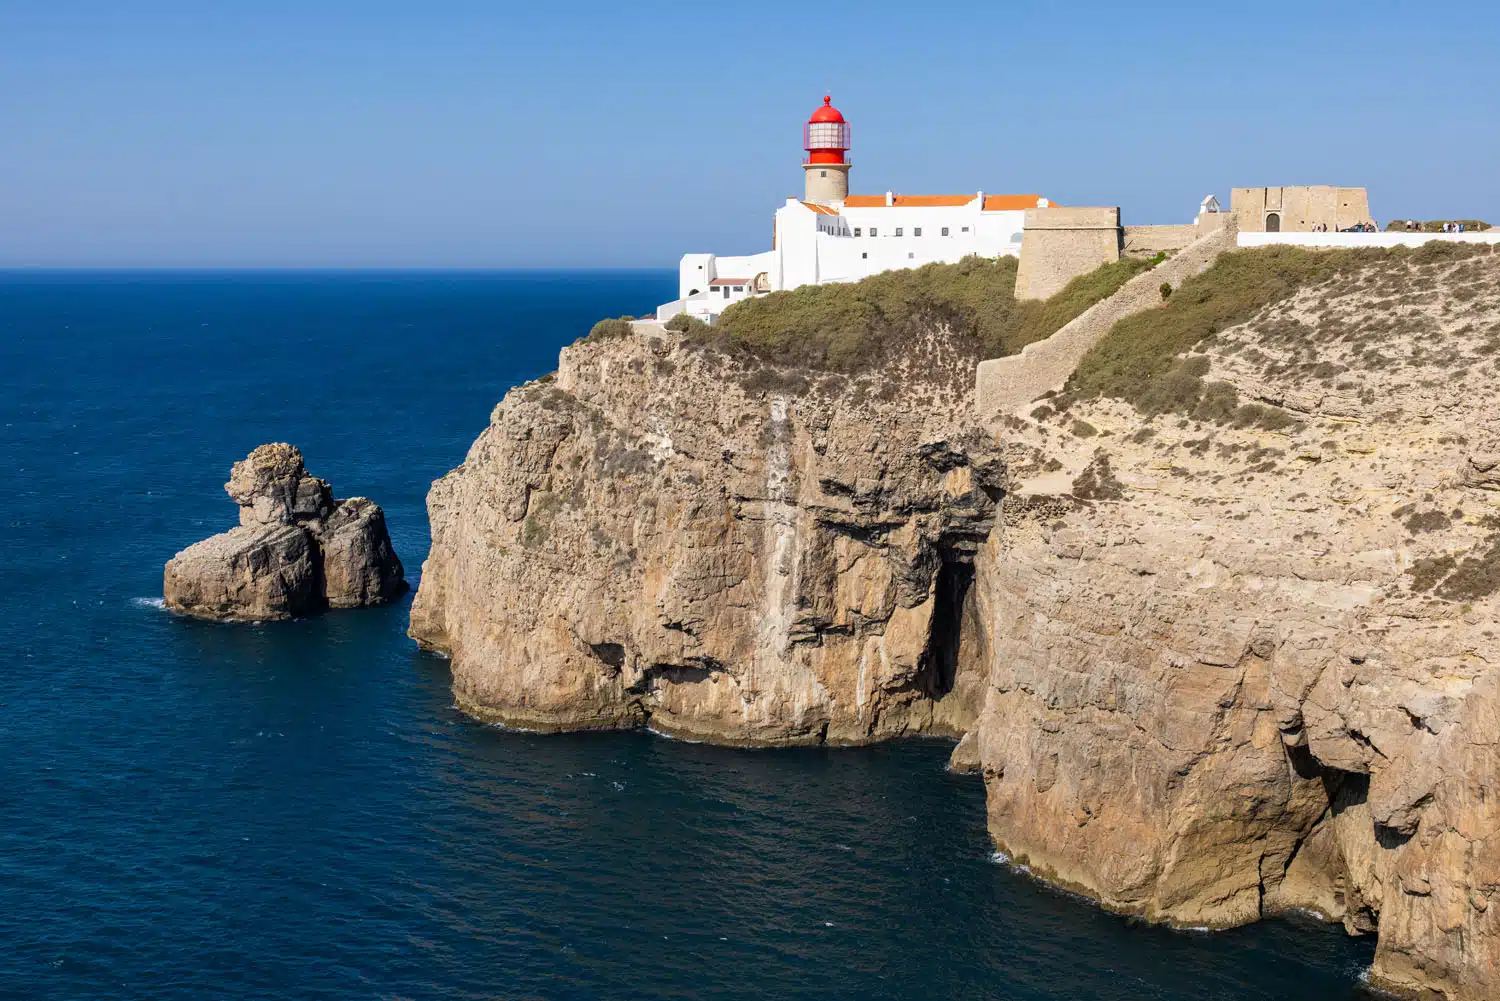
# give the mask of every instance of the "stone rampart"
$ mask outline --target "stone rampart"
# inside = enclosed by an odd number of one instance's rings
[[[1016,409],[1064,383],[1087,351],[1122,318],[1161,304],[1160,285],[1165,282],[1177,287],[1186,279],[1206,269],[1222,252],[1235,248],[1236,229],[1231,222],[1203,236],[1160,265],[1131,279],[1114,295],[1098,303],[1046,339],[1027,346],[1016,355],[980,362],[976,376],[976,401],[982,418]]]
[[[1130,257],[1150,257],[1160,252],[1172,252],[1182,249],[1199,237],[1198,225],[1190,223],[1177,225],[1147,225],[1125,226],[1123,230],[1124,255]]]
[[[1015,294],[1018,299],[1043,299],[1054,295],[1072,280],[1120,257],[1121,237],[1118,207],[1053,207],[1026,210]]]

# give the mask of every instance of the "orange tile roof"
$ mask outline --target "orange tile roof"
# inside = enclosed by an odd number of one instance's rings
[[[978,195],[893,195],[893,207],[958,207],[972,204]],[[1017,210],[1036,207],[1040,196],[1032,194],[1020,195],[985,195],[982,211],[996,211]],[[851,208],[886,207],[885,195],[850,195],[845,198],[844,207]]]
[[[1033,194],[1023,195],[989,195],[985,197],[984,211],[996,211],[1019,210],[1037,207],[1041,196]],[[1049,201],[1049,206],[1056,207],[1057,203]]]
[[[835,216],[839,214],[837,210],[829,206],[803,201],[802,205],[819,214]]]
[[[965,205],[974,201],[976,195],[894,195],[893,200],[895,207],[956,207]],[[845,198],[844,203],[845,207],[886,207],[885,195],[850,195]]]
[[[709,281],[709,285],[743,285],[750,284],[751,279],[735,278],[716,278]]]

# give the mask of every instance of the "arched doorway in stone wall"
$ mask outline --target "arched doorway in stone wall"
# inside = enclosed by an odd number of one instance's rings
[[[1274,212],[1267,215],[1265,227],[1266,232],[1279,232],[1281,223],[1280,214]]]

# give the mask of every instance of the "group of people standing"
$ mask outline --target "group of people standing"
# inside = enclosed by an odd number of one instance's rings
[[[1446,233],[1459,233],[1466,232],[1466,224],[1462,222],[1445,222],[1441,224],[1441,232]],[[1419,232],[1423,230],[1424,224],[1418,221],[1408,219],[1405,223],[1405,229],[1408,231]]]

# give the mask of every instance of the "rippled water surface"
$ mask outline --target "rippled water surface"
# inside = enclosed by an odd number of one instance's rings
[[[739,751],[666,741],[643,734],[536,737],[473,724],[452,709],[446,662],[419,652],[403,635],[409,603],[272,626],[221,626],[178,620],[156,608],[162,562],[182,547],[236,520],[222,487],[230,463],[264,440],[293,440],[340,495],[367,494],[385,506],[395,542],[414,579],[428,541],[423,501],[428,482],[458,462],[507,387],[553,368],[557,349],[602,315],[644,311],[674,292],[673,273],[509,275],[0,276],[0,548],[6,593],[0,618],[0,998],[658,998],[1333,999],[1354,997],[1371,948],[1328,929],[1277,921],[1218,935],[1175,933],[1110,916],[991,861],[979,781],[945,774],[946,745],[917,742],[854,750]]]

